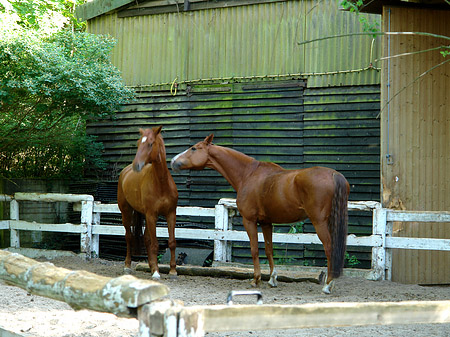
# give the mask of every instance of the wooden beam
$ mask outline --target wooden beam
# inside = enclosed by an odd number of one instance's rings
[[[450,212],[438,211],[406,211],[388,210],[387,217],[387,221],[394,221],[415,222],[450,222]]]
[[[253,268],[249,268],[228,266],[204,267],[189,265],[176,266],[178,275],[200,276],[217,277],[219,278],[224,277],[230,277],[236,279],[252,279],[254,275],[253,272]],[[293,282],[310,282],[319,284],[322,282],[324,275],[324,271],[305,272],[307,271],[293,271],[281,270],[277,268],[278,276],[278,281],[290,283]],[[136,271],[141,271],[150,272],[150,269],[147,263],[138,263],[136,267]],[[167,265],[159,265],[160,273],[168,274],[170,267]],[[270,277],[269,271],[262,269],[262,280],[268,281]]]
[[[60,224],[45,224],[41,223],[31,222],[20,220],[9,220],[10,225],[9,228],[16,230],[26,230],[39,231],[54,232],[77,233],[81,233],[83,227],[80,225],[68,223]]]
[[[392,324],[441,323],[450,323],[450,301],[412,301],[410,302],[395,302],[339,303],[320,303],[297,305],[250,305],[228,306],[224,305],[184,307],[179,313],[179,336],[203,336],[205,332],[235,331],[244,330],[293,329],[322,327],[353,326]]]
[[[72,203],[84,201],[94,201],[94,197],[92,195],[72,194],[48,193],[34,193],[18,192],[14,194],[14,199],[18,201],[27,201],[50,202],[72,202]]]
[[[31,293],[66,302],[75,309],[85,308],[102,312],[107,312],[126,317],[136,317],[137,307],[167,295],[169,290],[167,286],[153,281],[138,279],[130,275],[113,278],[106,277],[83,271],[74,271],[57,267],[48,262],[41,263],[16,253],[0,250],[0,278]]]

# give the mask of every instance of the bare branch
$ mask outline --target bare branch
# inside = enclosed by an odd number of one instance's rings
[[[382,57],[378,59],[375,59],[374,62],[378,62],[378,61],[391,59],[403,56],[406,56],[418,54],[436,50],[449,48],[450,46],[442,45],[437,47],[419,51],[411,52],[404,53],[391,56]]]
[[[389,99],[381,109],[379,115],[378,113],[377,118],[379,118],[381,114],[390,102],[401,93],[412,85],[420,79],[435,69],[445,64],[450,61],[450,58],[430,68],[417,77],[412,81],[405,86],[393,95],[392,98]]]
[[[331,39],[335,38],[348,37],[353,36],[366,35],[371,36],[376,35],[380,36],[381,35],[408,35],[429,36],[435,38],[441,38],[446,40],[450,40],[450,37],[443,35],[436,34],[424,32],[360,32],[356,33],[353,33],[334,35],[329,36],[300,42],[298,42],[298,45],[302,45],[315,42]]]

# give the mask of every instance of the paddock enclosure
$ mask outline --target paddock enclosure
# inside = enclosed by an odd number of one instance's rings
[[[410,317],[409,323],[445,323],[449,317],[449,303],[408,303],[404,304],[386,303],[381,305],[369,304],[361,306],[356,304],[340,304],[335,307],[315,307],[311,312],[311,307],[285,306],[231,307],[227,306],[185,307],[174,300],[151,301],[156,298],[151,295],[140,296],[139,294],[131,298],[149,300],[148,306],[137,300],[126,302],[133,305],[132,315],[137,313],[140,324],[140,336],[150,335],[141,331],[150,331],[157,335],[201,336],[207,332],[237,330],[313,327],[322,326],[323,314],[333,312],[339,313],[339,319],[330,325],[348,325],[405,323],[405,311],[411,310],[417,314]],[[98,256],[99,236],[103,234],[123,235],[123,230],[119,233],[116,226],[105,226],[100,224],[101,212],[117,212],[117,205],[108,205],[101,211],[102,206],[89,195],[77,195],[17,193],[12,197],[2,194],[2,200],[10,203],[11,220],[0,222],[1,228],[9,228],[11,233],[11,249],[20,249],[20,237],[17,232],[31,230],[79,233],[81,255],[77,259]],[[392,273],[390,256],[393,248],[438,249],[443,251],[450,249],[448,240],[431,239],[399,238],[392,237],[392,222],[405,220],[446,222],[450,215],[446,212],[402,212],[383,209],[376,203],[365,202],[357,203],[349,203],[351,209],[359,209],[373,212],[374,232],[371,236],[358,238],[352,235],[348,236],[348,243],[372,247],[373,252],[372,269],[363,276],[375,280],[389,279]],[[81,305],[75,302],[75,306],[83,307],[86,303],[90,305],[92,297],[97,302],[98,290],[84,295],[82,278],[77,278],[74,273],[66,270],[60,273],[51,273],[51,280],[63,283],[54,287],[41,273],[47,273],[51,266],[39,264],[35,266],[31,260],[22,261],[17,255],[1,252],[7,258],[0,269],[7,280],[30,291],[48,296],[48,291],[56,291],[56,295],[50,297],[66,300],[74,306],[72,291],[79,297],[81,292]],[[236,207],[234,200],[224,199],[214,209],[178,207],[177,213],[182,214],[214,216],[216,227],[215,231],[185,229],[176,233],[179,237],[192,237],[198,235],[215,242],[215,262],[221,262],[228,254],[230,240],[244,240],[245,233],[228,227],[229,214],[228,210]],[[78,205],[74,208],[81,207],[80,224],[45,224],[20,220],[20,202],[27,201],[64,201]],[[318,239],[312,234],[277,234],[274,241],[282,241],[288,238],[307,243],[311,243]],[[274,316],[273,309],[282,317],[291,316],[293,321],[284,319],[280,322],[269,321],[265,326],[258,325],[262,317]],[[115,299],[120,292],[107,284],[122,284],[117,282],[104,280],[99,283],[100,289],[111,289]],[[248,288],[248,281],[241,281],[239,285],[233,285],[228,291]],[[358,275],[357,282],[370,282],[357,273],[348,269],[346,275]],[[366,312],[369,316],[364,319],[354,320],[355,312]],[[248,318],[233,324],[233,317],[241,317],[245,311]],[[215,290],[204,291],[210,300]],[[103,290],[99,290],[111,303],[112,298]],[[307,323],[299,323],[295,318],[304,317]],[[208,278],[213,286],[220,278]],[[104,311],[102,306],[86,307]],[[164,290],[155,297],[163,296],[168,292]],[[255,316],[248,316],[248,312],[260,313]],[[350,285],[350,293],[354,294],[354,285]],[[411,293],[411,299],[417,299],[417,294]],[[225,284],[232,279],[221,279]],[[123,272],[121,267],[116,276]],[[276,296],[273,302],[281,300]],[[320,276],[314,284],[319,284]],[[361,294],[362,298],[367,299],[366,295]],[[76,281],[68,282],[71,277]],[[64,288],[69,283],[69,290]],[[199,285],[195,280],[197,291]],[[339,287],[346,287],[341,283]],[[136,286],[139,290],[143,286]]]
[[[0,330],[5,329],[20,335],[32,337],[80,337],[101,337],[138,336],[139,324],[137,318],[120,318],[114,315],[86,310],[74,311],[65,303],[28,293],[17,287],[13,287],[0,282]],[[280,282],[278,288],[269,288],[266,283],[259,289],[263,296],[263,307],[268,305],[278,307],[282,304],[297,307],[304,304],[331,305],[344,306],[354,302],[362,304],[369,303],[384,305],[382,302],[420,301],[422,303],[450,301],[448,287],[426,287],[415,285],[406,285],[388,281],[369,281],[363,278],[344,276],[338,280],[338,285],[331,297],[321,293],[321,285],[313,282],[296,282],[292,283]],[[405,337],[413,335],[421,337],[430,336],[444,336],[449,332],[450,323],[432,324],[406,324],[401,324],[348,326],[274,330],[253,330],[221,332],[208,332],[205,336],[232,336],[236,337],[251,336],[271,337],[278,336],[368,336],[394,336]],[[250,280],[242,280],[179,275],[177,282],[170,280],[164,273],[160,283],[169,288],[169,293],[164,299],[183,301],[186,308],[192,308],[199,305],[214,308],[224,305],[231,290],[250,290]],[[123,269],[123,263],[98,259],[87,261],[78,256],[61,257],[50,260],[39,258],[38,262],[53,263],[56,267],[95,273],[107,279],[120,277]],[[232,307],[251,306],[256,308],[256,296],[235,296]],[[137,271],[134,276],[146,282],[151,277],[150,273]],[[292,318],[293,323],[300,324],[312,321],[307,319],[301,320]],[[353,313],[352,322],[358,323]],[[443,318],[434,311],[433,316]]]

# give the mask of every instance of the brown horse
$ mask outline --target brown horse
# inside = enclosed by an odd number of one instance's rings
[[[328,271],[326,283],[323,289],[324,293],[331,293],[334,285],[334,279],[340,276],[343,268],[347,234],[347,204],[349,192],[349,185],[344,176],[340,173],[332,169],[323,167],[315,167],[297,170],[286,170],[273,163],[261,162],[235,150],[212,144],[213,134],[172,159],[171,163],[173,170],[186,169],[195,169],[200,170],[206,167],[214,169],[223,175],[236,191],[237,195],[236,203],[239,211],[243,218],[243,223],[249,237],[254,268],[254,275],[253,286],[258,286],[261,281],[261,274],[258,251],[257,222],[261,225],[264,237],[266,254],[270,265],[270,276],[269,284],[274,287],[277,285],[277,274],[274,268],[272,239],[273,223],[290,223],[303,220],[308,217],[314,225],[318,236],[323,244],[328,263]]]
[[[145,215],[146,225],[144,236],[144,241],[148,256],[148,260],[153,279],[160,279],[157,261],[158,245],[156,234],[156,223],[159,215],[165,216],[167,221],[169,236],[168,244],[171,252],[170,269],[169,274],[171,278],[177,278],[175,254],[176,244],[175,235],[176,209],[178,198],[178,192],[174,181],[167,167],[165,145],[160,133],[162,126],[151,129],[139,130],[141,135],[137,143],[138,147],[133,163],[124,168],[120,175],[118,185],[118,205],[122,214],[122,220],[126,233],[127,253],[125,261],[125,273],[131,272],[131,258],[132,244],[135,239],[134,235],[138,236],[142,235],[142,230],[134,221],[136,212]],[[136,227],[133,236],[132,226]]]

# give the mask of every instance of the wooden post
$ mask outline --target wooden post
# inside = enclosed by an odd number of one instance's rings
[[[386,280],[392,281],[392,249],[388,248],[385,248],[385,255],[386,275]],[[391,221],[386,221],[385,235],[385,239],[386,241],[386,237],[392,237],[393,233],[393,222]]]
[[[384,280],[386,277],[386,227],[387,212],[386,209],[381,208],[377,208],[373,210],[373,235],[381,236],[381,247],[372,247],[372,275],[371,279],[376,280]]]
[[[13,199],[10,202],[10,219],[13,220],[19,220],[19,205],[17,200]],[[20,242],[19,231],[12,229],[10,229],[10,246],[13,248],[20,248]]]
[[[66,302],[75,309],[87,309],[111,313],[125,317],[137,317],[137,308],[167,295],[169,291],[167,286],[154,281],[138,279],[130,275],[126,275],[115,278],[111,278],[84,271],[74,271],[58,267],[48,262],[39,262],[16,253],[0,250],[0,279],[5,280],[34,294]]]
[[[219,234],[219,239],[214,240],[214,261],[225,262],[229,261],[229,255],[231,255],[229,251],[228,244],[227,240],[225,240],[223,235],[219,232],[224,232],[228,230],[228,209],[223,205],[219,204],[215,206],[215,229]]]
[[[92,231],[93,209],[93,200],[85,200],[81,202],[82,207],[81,216],[81,224],[82,228],[80,242],[80,251],[85,257],[87,259],[91,258],[92,246]]]
[[[94,258],[98,258],[99,256],[100,235],[98,234],[92,234],[92,253]],[[93,214],[92,225],[95,226],[100,226],[101,213],[99,212],[94,212]],[[95,202],[95,204],[100,204],[100,202]]]

